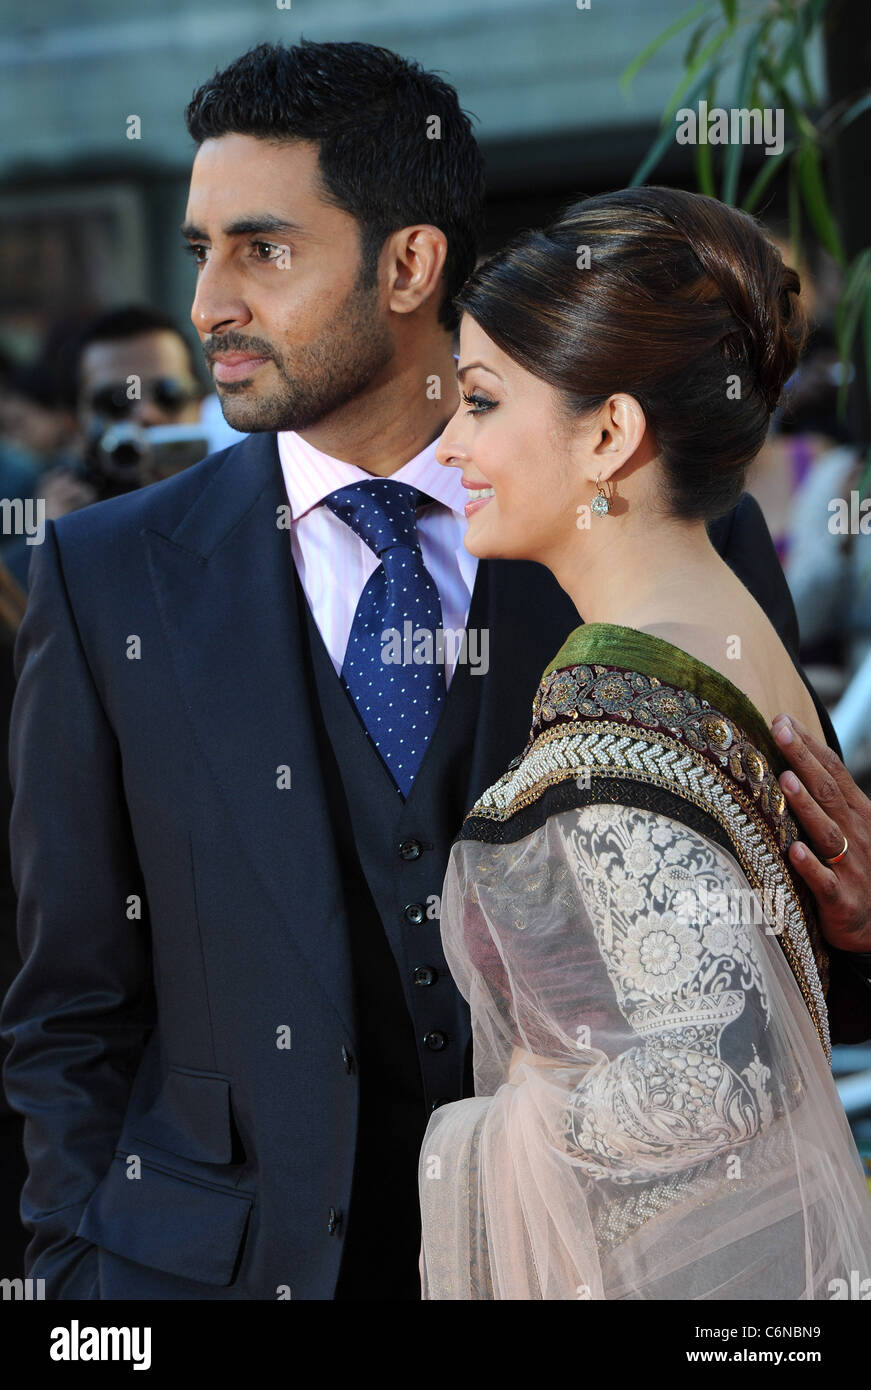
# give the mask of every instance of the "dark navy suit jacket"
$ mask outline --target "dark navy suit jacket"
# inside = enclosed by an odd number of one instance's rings
[[[26,1273],[45,1279],[48,1298],[275,1298],[289,1284],[293,1298],[332,1298],[341,1246],[329,1236],[326,1213],[350,1202],[357,1119],[357,1081],[342,1061],[355,1044],[348,929],[330,815],[314,751],[312,712],[304,682],[288,533],[275,524],[285,496],[274,435],[258,435],[144,490],[99,503],[51,523],[31,563],[29,606],[17,640],[10,765],[14,788],[11,841],[23,967],[6,999],[1,1024],[12,1046],[4,1074],[11,1104],[26,1115],[27,1180],[21,1209],[31,1235]],[[469,768],[468,805],[526,742],[532,697],[542,671],[580,618],[543,566],[495,561],[487,565],[491,670],[481,682],[479,718]],[[761,513],[748,497],[711,531],[717,545],[762,603],[794,654],[797,648],[796,618]],[[303,1022],[304,1052],[277,1046],[278,1029]],[[281,768],[290,769],[291,789],[281,788]]]

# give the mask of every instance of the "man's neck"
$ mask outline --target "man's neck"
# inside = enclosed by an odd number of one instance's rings
[[[423,361],[420,354],[384,381],[376,383],[340,410],[308,429],[299,431],[300,437],[322,453],[352,464],[376,476],[391,476],[438,438],[456,408],[458,401],[452,345],[448,338],[447,342]]]

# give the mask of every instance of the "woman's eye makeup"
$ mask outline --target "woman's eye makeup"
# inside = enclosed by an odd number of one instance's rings
[[[467,393],[463,391],[462,396],[463,401],[474,408],[466,413],[470,414],[479,414],[495,407],[497,402],[477,392]]]

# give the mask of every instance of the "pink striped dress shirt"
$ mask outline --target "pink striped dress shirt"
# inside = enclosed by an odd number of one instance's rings
[[[291,550],[309,606],[337,673],[340,674],[356,608],[368,579],[380,563],[374,552],[338,517],[321,503],[328,494],[349,484],[373,477],[358,467],[318,451],[295,432],[278,432],[278,449],[291,515],[290,538]],[[467,494],[461,483],[461,469],[441,465],[435,458],[436,440],[389,477],[420,489],[436,500],[418,511],[418,531],[424,563],[434,580],[441,600],[443,628],[460,632],[466,627],[478,560],[466,550],[463,541],[467,525],[464,510]],[[445,677],[449,687],[455,666],[458,643],[445,642]]]

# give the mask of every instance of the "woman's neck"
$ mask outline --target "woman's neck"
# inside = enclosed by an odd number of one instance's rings
[[[657,635],[720,673],[748,697],[767,721],[785,709],[793,710],[818,736],[824,738],[814,706],[768,616],[712,545],[703,522],[679,525],[649,521],[648,526],[616,526],[608,533],[608,515],[583,540],[588,544],[581,551],[572,540],[573,551],[549,566],[586,623],[608,623]]]
[[[743,587],[712,545],[704,522],[680,523],[651,518],[647,527],[626,525],[628,519],[612,518],[618,524],[608,533],[609,517],[596,521],[596,531],[583,536],[583,550],[564,556],[552,566],[556,579],[571,598],[586,623],[603,622],[638,628],[685,621],[714,622],[725,593]]]

